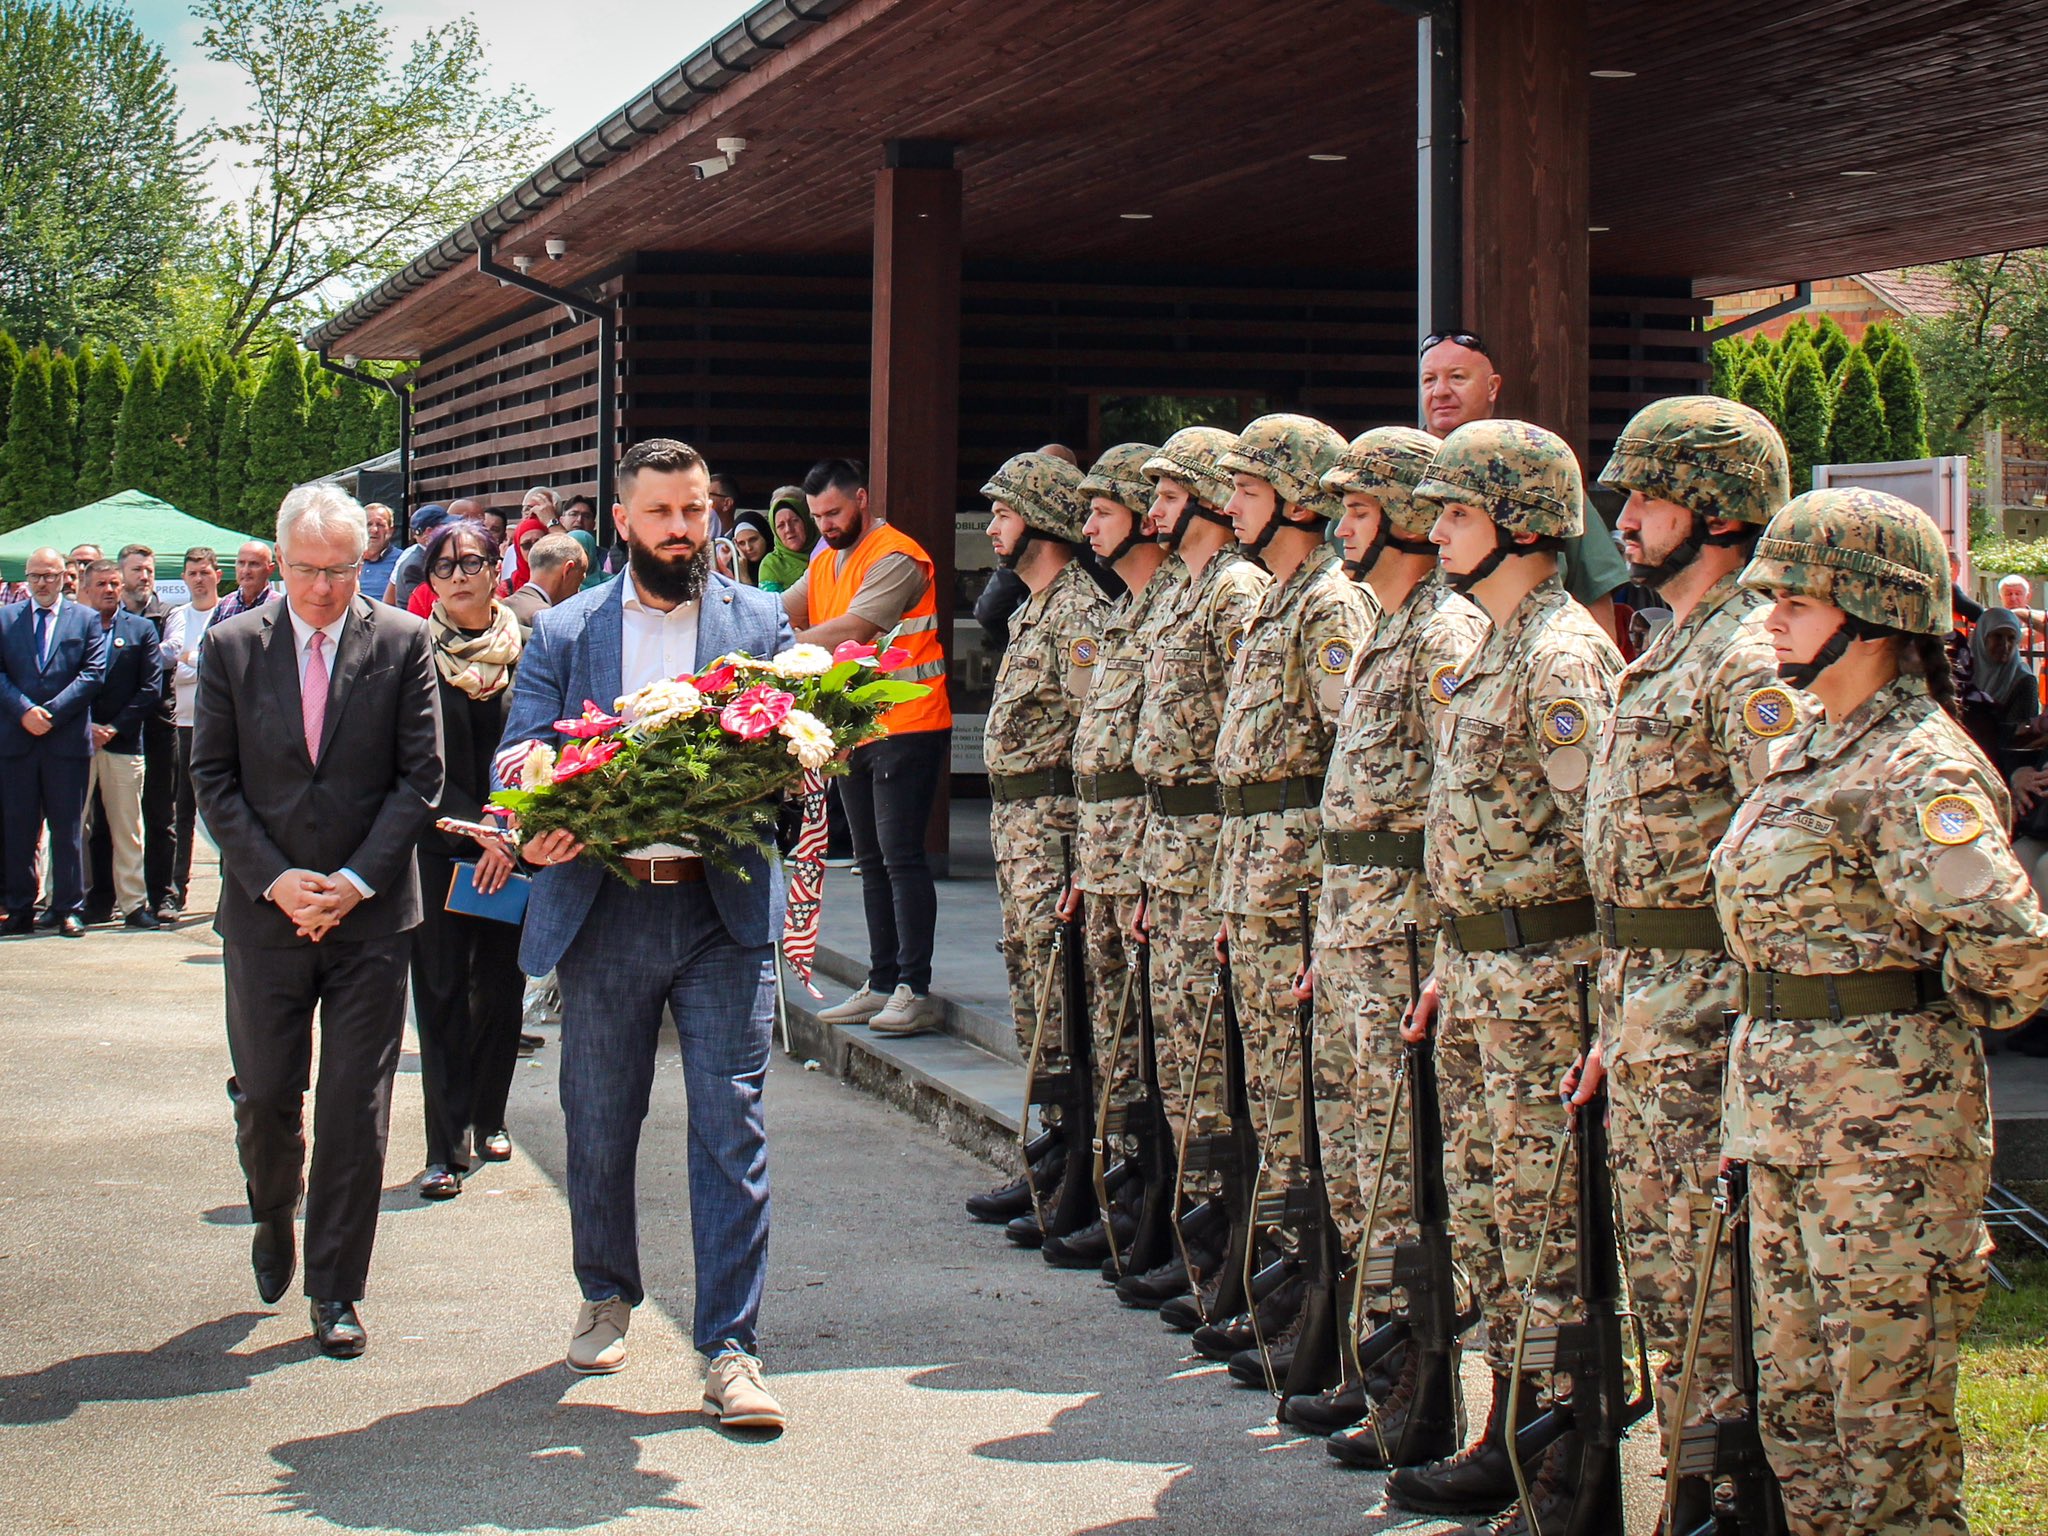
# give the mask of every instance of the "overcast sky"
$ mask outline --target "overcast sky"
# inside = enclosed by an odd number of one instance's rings
[[[427,28],[467,12],[476,15],[484,26],[490,79],[527,85],[546,111],[546,137],[552,150],[601,120],[749,8],[749,0],[523,0],[384,0],[383,11],[401,50]],[[242,86],[235,72],[210,63],[200,52],[188,0],[129,0],[129,8],[143,30],[163,47],[173,67],[188,130],[209,121],[232,122],[246,110]],[[224,196],[234,188],[231,169],[220,165],[213,176],[216,191]]]

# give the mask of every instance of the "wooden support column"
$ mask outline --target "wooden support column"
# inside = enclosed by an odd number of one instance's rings
[[[870,497],[880,516],[918,542],[933,559],[939,639],[950,662],[953,649],[961,263],[961,194],[951,144],[937,141],[891,140],[876,182],[870,416]],[[946,873],[950,774],[943,775],[926,841],[938,873]]]
[[[1584,461],[1588,443],[1589,213],[1589,122],[1586,0],[1462,0],[1461,15],[1464,124],[1464,317],[1484,339],[1504,381],[1496,414],[1529,420],[1563,434]]]

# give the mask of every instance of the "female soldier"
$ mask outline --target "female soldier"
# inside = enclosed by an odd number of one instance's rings
[[[1975,1027],[2018,1025],[2048,994],[2048,925],[2009,846],[2007,789],[1948,712],[1955,698],[1943,641],[1952,626],[1948,560],[1933,520],[1899,498],[1862,489],[1822,489],[1794,499],[1770,521],[1741,583],[1775,598],[1767,623],[1783,680],[1816,698],[1825,715],[1786,739],[1713,857],[1717,907],[1732,955],[1745,967],[1745,1006],[1730,1048],[1726,1154],[1750,1162],[1762,1434],[1795,1531],[1965,1533],[1962,1450],[1954,1414],[1958,1342],[1982,1299],[1990,1242],[1982,1219],[1991,1155],[1985,1064]],[[1745,708],[1759,735],[1794,713],[1774,684],[1758,689]]]

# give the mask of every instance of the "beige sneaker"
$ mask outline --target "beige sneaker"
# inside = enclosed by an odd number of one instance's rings
[[[885,1008],[887,1000],[863,983],[861,988],[841,1003],[821,1010],[817,1015],[820,1021],[835,1025],[859,1024],[871,1019]]]
[[[905,1037],[938,1028],[943,1021],[943,1007],[936,998],[916,995],[908,984],[902,984],[895,989],[884,1006],[868,1022],[873,1034],[894,1037]]]
[[[786,1413],[763,1385],[761,1360],[733,1346],[708,1363],[702,1410],[716,1414],[724,1426],[736,1428],[779,1429],[786,1425]]]
[[[596,1302],[581,1302],[568,1351],[567,1362],[571,1369],[583,1374],[607,1374],[619,1371],[626,1363],[625,1337],[630,1324],[631,1306],[623,1297],[613,1297]]]

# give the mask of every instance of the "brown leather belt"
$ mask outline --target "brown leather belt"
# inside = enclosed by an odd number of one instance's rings
[[[651,858],[627,855],[620,861],[634,879],[646,884],[660,886],[700,883],[706,880],[705,861],[699,856],[663,856]]]

